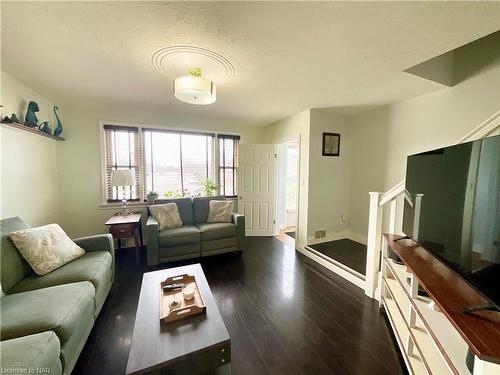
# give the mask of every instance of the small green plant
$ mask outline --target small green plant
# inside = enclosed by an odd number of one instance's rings
[[[149,191],[146,198],[147,198],[147,203],[150,204],[154,204],[155,200],[159,197],[158,193],[154,191]]]
[[[203,196],[213,196],[217,189],[217,187],[214,181],[208,178],[199,177],[199,182],[202,187]]]
[[[168,198],[182,198],[183,196],[180,192],[171,190],[164,193],[164,196]]]

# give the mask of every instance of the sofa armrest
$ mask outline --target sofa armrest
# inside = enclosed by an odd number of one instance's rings
[[[233,214],[232,215],[232,220],[235,225],[236,225],[237,233],[237,250],[239,251],[243,251],[244,247],[245,235],[245,216],[240,214],[235,213]]]
[[[112,262],[113,274],[114,276],[115,264],[115,257],[114,244],[112,235],[108,233],[109,234],[102,234],[96,235],[77,238],[73,239],[73,241],[87,252],[100,251],[106,251],[110,253],[112,257]]]
[[[151,266],[159,264],[158,242],[159,224],[157,220],[153,216],[149,215],[147,219],[146,226],[147,250],[147,262],[148,266]]]
[[[57,375],[62,373],[62,368],[60,360],[60,342],[56,334],[52,331],[45,331],[45,332],[2,341],[0,344],[0,354],[2,361],[0,371],[2,373],[22,374],[41,373],[36,371],[42,369],[47,374]]]
[[[99,234],[101,235],[96,235],[77,238],[73,239],[74,242],[88,252],[97,251],[103,251],[114,252],[113,238],[111,234]]]

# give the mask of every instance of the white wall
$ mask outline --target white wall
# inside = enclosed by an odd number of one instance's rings
[[[60,116],[64,129],[64,135],[67,140],[58,149],[59,184],[60,192],[60,217],[63,228],[72,236],[83,236],[107,231],[104,222],[112,215],[119,210],[115,207],[101,207],[103,200],[102,194],[100,138],[98,120],[114,121],[180,128],[208,129],[219,131],[229,131],[241,134],[241,142],[260,143],[264,133],[264,128],[251,126],[238,128],[225,126],[207,127],[202,122],[193,120],[191,127],[183,126],[188,120],[169,117],[168,114],[144,112],[137,108],[116,107],[80,106],[76,104],[71,104],[61,108]]]
[[[270,125],[266,129],[266,135],[265,142],[270,143],[283,143],[293,139],[300,139],[300,156],[299,166],[300,170],[299,183],[299,203],[298,212],[299,218],[297,236],[297,242],[303,245],[307,244],[308,195],[309,181],[309,146],[310,124],[310,111],[306,110],[297,114]]]
[[[309,194],[307,228],[308,244],[314,242],[314,232],[320,230],[326,230],[327,238],[319,240],[323,242],[344,237],[347,229],[347,223],[340,224],[340,216],[345,216],[348,220],[349,210],[349,200],[351,165],[351,126],[347,117],[315,109],[311,111],[310,119],[309,170]],[[340,157],[322,156],[322,136],[324,132],[340,133]]]
[[[228,125],[206,126],[201,119],[191,121],[185,118],[174,118],[164,113],[153,113],[142,111],[138,108],[106,107],[78,102],[61,104],[59,113],[63,126],[63,135],[65,142],[58,142],[45,137],[1,126],[1,194],[0,217],[20,216],[33,225],[40,225],[57,221],[69,235],[73,237],[106,232],[105,221],[114,213],[119,210],[115,207],[102,207],[101,160],[99,120],[117,121],[178,128],[225,131],[241,134],[241,142],[261,143],[266,133],[264,127],[249,126],[236,128]],[[54,128],[53,103],[33,91],[27,86],[6,73],[2,72],[1,93],[2,117],[14,113],[23,121],[28,101],[35,100],[39,105],[41,111],[37,113],[39,121],[49,120]],[[187,121],[190,126],[183,126]]]
[[[405,177],[406,157],[411,154],[452,144],[500,109],[500,66],[497,65],[455,86],[425,95],[392,104],[388,106],[356,116],[352,117],[352,164],[350,198],[350,215],[349,229],[366,237],[368,216],[368,191],[386,191]]]
[[[0,125],[1,151],[1,169],[0,218],[19,216],[32,225],[41,225],[58,221],[59,196],[57,162],[56,152],[58,143],[63,143],[38,135]],[[26,86],[6,73],[1,72],[1,102],[3,106],[1,113],[2,118],[15,113],[23,122],[28,102],[33,100],[38,103],[40,110],[37,114],[39,122],[50,120],[53,125],[52,109],[53,105],[48,99],[36,93]]]

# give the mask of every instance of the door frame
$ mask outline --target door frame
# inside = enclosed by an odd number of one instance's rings
[[[301,155],[301,138],[300,133],[290,136],[281,138],[274,142],[276,146],[277,145],[291,142],[295,141],[297,145],[297,166],[296,164],[297,172],[297,204],[295,216],[296,227],[295,243],[295,247],[297,247],[298,240],[299,226],[300,203],[301,179],[301,171],[300,167]],[[278,209],[278,201],[277,197],[278,193],[278,178],[276,178],[274,187],[275,191],[275,216],[277,216]],[[274,224],[273,231],[275,236],[279,234],[277,217],[274,220]],[[279,163],[276,156],[275,165],[276,171],[276,175],[279,175],[278,170]]]

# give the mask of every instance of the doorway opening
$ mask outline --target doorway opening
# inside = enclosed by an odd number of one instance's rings
[[[278,239],[285,243],[295,247],[295,243],[297,232],[298,208],[299,175],[298,171],[299,153],[297,140],[292,140],[277,145],[277,172],[276,217],[276,221],[278,232]]]

